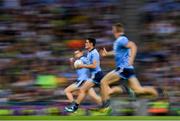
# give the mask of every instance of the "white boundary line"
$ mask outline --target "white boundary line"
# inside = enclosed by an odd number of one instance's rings
[[[1,120],[0,118],[0,121],[180,121],[178,119],[176,120],[155,120],[157,119],[151,120],[146,119],[148,120],[137,120],[139,119],[135,120],[59,120],[61,119],[57,120],[52,120],[54,119],[50,120]]]

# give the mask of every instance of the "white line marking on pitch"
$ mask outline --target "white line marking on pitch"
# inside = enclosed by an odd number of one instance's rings
[[[101,120],[56,120],[50,119],[52,120],[2,120],[5,121],[103,121]],[[152,120],[137,120],[139,119],[135,120],[125,120],[121,119],[123,120],[117,119],[119,120],[103,120],[106,121],[180,121],[178,119],[176,120],[154,120],[156,119]],[[1,118],[0,120],[1,121]]]

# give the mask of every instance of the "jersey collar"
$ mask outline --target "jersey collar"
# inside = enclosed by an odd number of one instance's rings
[[[89,52],[93,51],[95,48],[94,48],[89,51]]]
[[[127,36],[125,34],[121,34],[118,38],[122,37],[123,36]]]
[[[85,56],[82,56],[78,59],[80,59]]]

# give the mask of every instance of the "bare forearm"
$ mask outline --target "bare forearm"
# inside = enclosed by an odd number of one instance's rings
[[[95,69],[97,67],[97,63],[95,59],[92,64],[84,64],[79,66],[79,68],[86,68]]]
[[[74,60],[75,62],[74,58],[70,58],[69,60],[70,64],[70,66],[73,70],[74,68]]]
[[[115,55],[114,52],[115,51],[108,51],[107,54],[107,56],[111,56]]]
[[[134,62],[136,55],[137,51],[137,47],[135,43],[133,43],[130,49],[131,53],[130,51],[130,59]]]
[[[83,65],[83,68],[89,68],[93,69],[96,68],[96,65],[90,64],[88,65]]]

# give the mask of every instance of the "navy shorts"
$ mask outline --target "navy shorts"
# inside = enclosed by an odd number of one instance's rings
[[[133,68],[121,68],[119,67],[115,69],[115,72],[119,74],[118,75],[123,79],[127,79],[126,80],[132,77],[133,77],[137,76],[135,74],[135,72]]]
[[[90,79],[91,79],[91,81],[97,85],[100,85],[100,82],[101,80],[104,76],[103,72],[101,71],[98,72],[92,75]]]
[[[77,87],[79,87],[86,81],[84,80],[77,80],[75,83]]]

